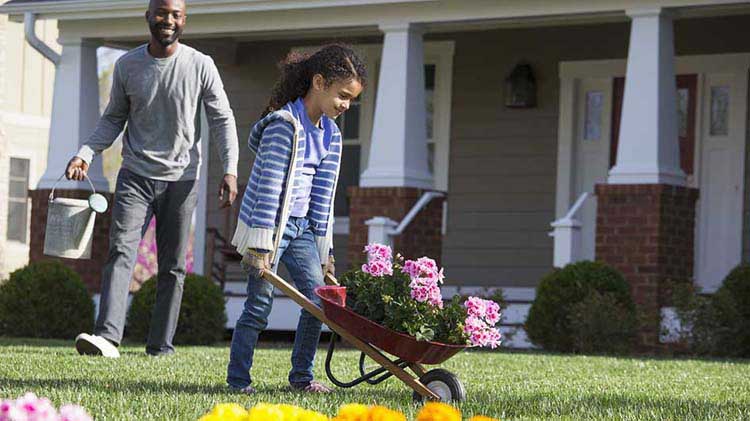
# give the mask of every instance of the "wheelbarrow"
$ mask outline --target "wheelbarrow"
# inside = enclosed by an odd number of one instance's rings
[[[315,288],[315,294],[321,298],[322,308],[317,306],[294,287],[276,274],[270,271],[264,271],[263,277],[303,308],[330,328],[332,334],[325,362],[326,373],[331,382],[340,387],[349,388],[365,382],[371,385],[376,385],[394,376],[413,389],[413,397],[415,401],[433,400],[446,402],[451,401],[464,401],[466,394],[464,387],[456,375],[442,368],[426,370],[423,364],[440,364],[469,345],[453,345],[427,341],[418,341],[412,337],[389,329],[355,313],[345,306],[346,288],[340,286],[335,278],[329,274],[324,278],[327,285]],[[347,382],[337,379],[332,373],[331,362],[339,336],[345,340],[360,351],[359,366],[360,377]],[[365,367],[366,356],[375,361],[380,367],[370,370]],[[392,359],[384,353],[392,354],[397,359]]]

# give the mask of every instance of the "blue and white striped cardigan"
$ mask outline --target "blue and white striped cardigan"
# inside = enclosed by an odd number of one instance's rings
[[[242,201],[238,220],[232,243],[240,254],[244,254],[247,248],[272,250],[271,260],[275,268],[280,257],[276,253],[291,211],[294,189],[299,186],[305,155],[305,132],[296,108],[291,101],[281,109],[266,116],[253,126],[248,141],[249,147],[256,157]],[[323,159],[313,178],[309,210],[307,216],[316,239],[317,248],[322,263],[326,262],[333,245],[333,206],[340,165],[342,146],[341,134],[335,122],[324,115],[322,119],[323,127],[331,131],[331,140],[327,155]],[[286,188],[291,184],[293,189]]]

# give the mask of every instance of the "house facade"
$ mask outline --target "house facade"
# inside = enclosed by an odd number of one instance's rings
[[[26,264],[29,258],[31,204],[27,191],[34,187],[46,169],[54,74],[54,66],[24,41],[24,24],[8,20],[8,15],[0,15],[0,199],[0,280],[5,279],[10,273]],[[55,20],[48,20],[37,23],[37,31],[40,37],[56,49],[57,27]]]
[[[276,65],[289,51],[310,49],[334,39],[353,44],[368,64],[369,83],[359,102],[340,121],[345,139],[342,176],[336,204],[335,248],[340,268],[357,264],[369,234],[385,233],[404,254],[436,256],[445,268],[449,292],[501,287],[511,303],[504,321],[509,329],[523,321],[538,281],[556,265],[583,259],[600,259],[624,272],[639,307],[662,317],[669,304],[662,287],[666,279],[693,282],[707,292],[716,291],[726,273],[749,256],[750,232],[744,223],[750,199],[746,189],[748,72],[750,65],[750,5],[730,0],[557,0],[553,1],[367,0],[191,0],[185,42],[212,56],[220,70],[243,140],[264,107],[277,73]],[[46,194],[97,120],[96,49],[100,46],[131,48],[146,41],[145,1],[12,0],[0,8],[16,22],[27,16],[58,21],[62,53],[57,68],[46,171],[33,192],[32,219],[43,221]],[[195,271],[213,272],[215,234],[226,233],[233,220],[214,203],[222,171],[218,158],[204,140],[203,193],[196,216]],[[92,287],[96,288],[103,255],[88,263],[74,262]],[[247,180],[253,160],[248,148],[241,148],[239,180]],[[642,331],[642,345],[659,346],[658,325]],[[109,189],[96,164],[90,171],[96,186]],[[407,226],[398,227],[416,203],[425,204]],[[222,272],[230,291],[242,277]],[[294,326],[280,315],[270,323],[280,329]],[[42,257],[33,250],[44,231],[31,236],[31,258]],[[231,321],[241,301],[239,297],[227,304]],[[68,181],[64,186],[73,196],[85,187]],[[106,242],[106,222],[99,225],[97,241]],[[425,193],[442,192],[420,201]]]

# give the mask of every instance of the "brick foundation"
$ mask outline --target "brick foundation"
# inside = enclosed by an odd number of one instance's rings
[[[399,223],[412,207],[427,190],[404,187],[377,187],[373,188],[355,187],[349,187],[348,194],[350,200],[350,230],[347,254],[351,267],[356,267],[362,264],[364,259],[363,249],[367,242],[368,229],[364,222],[375,216],[385,216]],[[442,236],[441,232],[444,198],[439,198],[431,201],[415,218],[403,233],[394,239],[394,251],[399,252],[407,258],[416,258],[424,256],[432,257],[439,263],[441,258],[442,242]]]
[[[597,259],[611,265],[622,273],[630,284],[633,297],[640,314],[644,319],[639,332],[638,345],[644,350],[657,350],[663,347],[659,344],[660,308],[670,304],[668,282],[691,282],[693,274],[695,206],[699,190],[690,188],[659,184],[631,185],[598,184],[596,188],[597,202],[596,253]]]
[[[90,292],[94,293],[99,291],[101,279],[101,272],[107,258],[109,246],[109,235],[111,216],[111,209],[104,213],[96,216],[92,249],[91,259],[66,259],[47,256],[43,254],[48,202],[50,189],[29,190],[29,196],[32,202],[31,219],[30,250],[30,261],[35,262],[43,260],[58,260],[78,273],[88,288]],[[87,190],[55,190],[55,196],[68,198],[85,199],[92,193]],[[113,195],[109,193],[103,193],[111,206],[113,202]]]

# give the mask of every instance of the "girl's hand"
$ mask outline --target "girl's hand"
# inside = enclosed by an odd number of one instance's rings
[[[324,276],[329,273],[334,276],[335,276],[335,260],[333,255],[329,255],[328,258],[327,262],[323,265],[322,264],[322,269]]]
[[[242,269],[257,278],[261,278],[265,270],[270,270],[270,252],[266,251],[260,251],[252,249],[248,249],[244,255],[241,264]]]

